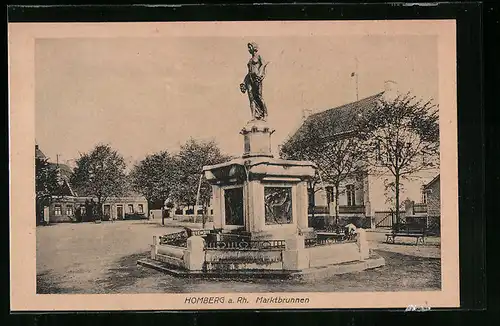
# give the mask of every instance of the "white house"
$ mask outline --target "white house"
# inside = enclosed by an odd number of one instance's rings
[[[376,224],[390,214],[390,210],[393,206],[394,195],[389,193],[386,189],[386,184],[394,181],[394,177],[387,170],[382,170],[366,172],[360,176],[348,178],[340,184],[338,201],[339,207],[339,216],[373,217],[372,222]],[[387,100],[396,97],[398,93],[395,82],[387,81],[383,92],[361,99],[357,101],[323,111],[314,113],[304,117],[302,124],[289,139],[289,141],[301,133],[303,128],[309,128],[313,126],[321,126],[320,121],[328,121],[329,126],[333,126],[333,133],[330,137],[348,134],[353,122],[365,112],[375,107],[383,96]],[[400,202],[407,200],[417,203],[422,203],[424,187],[439,173],[439,169],[422,170],[412,175],[406,180],[401,180]],[[334,187],[326,183],[316,185],[314,194],[309,192],[309,203],[314,202],[314,208],[310,207],[310,215],[314,209],[314,215],[335,215],[335,204]],[[326,134],[332,131],[325,131]]]

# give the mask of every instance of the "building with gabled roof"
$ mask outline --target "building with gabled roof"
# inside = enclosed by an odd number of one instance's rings
[[[301,133],[310,126],[319,125],[319,121],[327,120],[330,124],[328,132],[323,135],[324,138],[334,137],[351,132],[355,122],[366,112],[376,107],[379,100],[383,93],[383,92],[361,99],[355,102],[348,103],[343,105],[308,115],[295,133],[290,137],[288,141],[293,140],[293,138],[300,138]]]
[[[393,176],[386,171],[381,170],[376,172],[365,173],[361,175],[348,177],[340,186],[338,199],[334,199],[334,186],[324,183],[315,189],[315,193],[309,192],[309,202],[315,204],[310,209],[310,215],[314,212],[315,216],[335,215],[335,200],[339,200],[339,217],[371,217],[371,226],[390,226],[392,222],[390,217],[392,205],[387,194],[385,185],[393,180]],[[378,93],[347,104],[313,113],[304,118],[302,123],[294,133],[290,135],[286,142],[300,141],[302,133],[309,128],[321,128],[321,139],[335,139],[339,137],[349,137],[357,120],[365,114],[379,105],[381,99],[394,99],[398,93],[395,81],[385,81],[384,91]],[[422,189],[436,174],[435,170],[421,171],[411,176],[410,181],[402,181],[402,187],[400,195],[400,201],[409,201],[420,202],[422,198]],[[329,127],[324,129],[325,120]]]
[[[440,199],[440,174],[439,174],[423,187],[424,197],[424,201],[427,207],[427,215],[431,217],[440,217],[440,208],[441,204]]]
[[[85,221],[88,215],[87,221],[90,217],[87,211],[91,202],[96,201],[92,197],[79,194],[73,188],[70,181],[74,170],[68,165],[60,163],[49,162],[50,167],[57,170],[58,179],[61,187],[58,193],[53,195],[50,205],[44,209],[46,216],[45,218],[46,222],[66,222]],[[145,219],[148,215],[148,203],[146,198],[134,192],[130,192],[127,196],[115,197],[111,197],[102,203],[103,219],[120,219],[135,218],[143,216]],[[37,144],[35,147],[35,158],[48,159]]]

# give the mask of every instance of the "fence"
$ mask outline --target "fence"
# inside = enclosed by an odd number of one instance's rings
[[[170,245],[180,247],[187,247],[187,241],[188,235],[186,231],[182,231],[180,232],[164,235],[159,237],[159,244],[162,245]]]
[[[240,241],[216,241],[206,242],[205,246],[205,250],[218,250],[216,249],[225,250],[281,250],[285,249],[285,240],[257,240],[253,241],[245,240]]]
[[[332,226],[344,226],[348,224],[352,224],[359,228],[371,228],[371,218],[363,215],[359,216],[338,216],[338,223],[335,223],[335,216],[325,215],[316,215],[313,219],[312,215],[308,217],[308,226],[316,230],[324,230]]]
[[[375,227],[380,228],[391,228],[393,224],[393,222],[395,218],[395,212],[391,211],[376,211],[374,217],[374,219]],[[405,221],[405,212],[401,211],[400,212],[400,223]]]
[[[305,239],[305,247],[307,248],[319,246],[324,246],[333,244],[350,243],[356,243],[356,238],[349,238],[345,239],[345,238],[334,237],[332,238],[315,238]]]
[[[177,215],[173,215],[173,220],[175,220],[181,222],[202,223],[203,219],[203,215],[179,215],[175,214]],[[205,215],[205,222],[213,222],[213,216],[211,215]]]
[[[365,212],[365,206],[363,205],[357,205],[355,206],[339,206],[339,214],[364,214]]]

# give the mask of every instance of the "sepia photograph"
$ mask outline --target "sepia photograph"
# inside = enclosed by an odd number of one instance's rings
[[[233,307],[340,307],[344,297],[349,307],[458,305],[458,230],[456,146],[455,29],[453,21],[355,21],[351,22],[239,22],[108,24],[19,24],[11,27],[11,92],[17,91],[15,81],[22,85],[10,108],[12,119],[29,119],[21,133],[24,167],[27,200],[14,202],[29,213],[10,228],[13,238],[31,238],[33,272],[11,277],[33,277],[28,285],[41,303],[46,309],[73,296],[88,295],[89,309],[96,304],[90,295],[176,295],[176,309]],[[168,302],[155,297],[145,309],[169,308]],[[29,50],[16,57],[13,51],[29,43]],[[27,70],[32,69],[30,80],[22,79]],[[24,264],[29,260],[27,255],[14,264]],[[118,309],[127,309],[124,296]],[[30,64],[21,68],[22,61],[30,59]]]

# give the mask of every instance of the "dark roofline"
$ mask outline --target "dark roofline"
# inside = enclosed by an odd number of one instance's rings
[[[381,97],[384,93],[384,91],[383,91],[356,101],[346,103],[342,105],[317,112],[310,114],[307,118],[303,120],[299,127],[292,133],[289,133],[288,137],[284,140],[283,145],[287,144],[295,138],[299,134],[306,124],[311,122],[318,118],[318,116],[327,114],[327,113],[335,110],[339,110],[350,107],[356,107],[358,103],[361,103],[377,99],[375,98]],[[352,130],[343,131],[337,132],[328,137],[334,137],[340,135],[348,134],[354,131]]]
[[[322,114],[331,110],[341,109],[355,104],[361,102],[365,101],[369,99],[373,99],[382,95],[384,93],[383,91],[376,94],[369,96],[363,98],[356,101],[346,103],[336,107],[330,108],[317,112],[314,113],[308,116],[304,121],[304,123],[311,118],[320,114]]]
[[[431,185],[437,182],[440,178],[440,174],[438,174],[438,175],[434,177],[431,181],[424,186],[424,189],[428,189]]]
[[[35,147],[35,158],[43,159],[47,159],[47,157],[44,152],[40,149],[38,144],[36,144]]]

